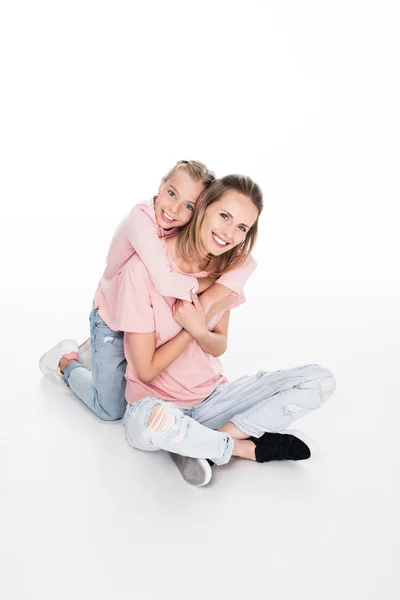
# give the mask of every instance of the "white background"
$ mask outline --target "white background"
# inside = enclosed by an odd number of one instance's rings
[[[315,599],[399,597],[394,558],[399,551],[399,339],[400,253],[399,216],[400,112],[398,3],[362,1],[130,2],[113,1],[23,2],[4,2],[0,10],[0,133],[1,357],[0,483],[1,501],[0,583],[6,600],[46,598],[181,598],[269,596]],[[36,364],[41,353],[64,337],[86,338],[91,301],[114,229],[133,204],[156,193],[161,176],[180,158],[204,161],[220,175],[238,171],[252,176],[264,190],[265,204],[255,256],[260,264],[247,289],[247,304],[233,315],[229,348],[224,360],[230,378],[262,367],[269,370],[310,362],[322,363],[333,370],[339,386],[330,404],[298,424],[318,441],[321,455],[303,465],[257,465],[237,461],[217,472],[211,485],[201,491],[186,486],[168,457],[133,453],[124,441],[120,424],[101,424],[78,403],[61,383],[42,380]]]

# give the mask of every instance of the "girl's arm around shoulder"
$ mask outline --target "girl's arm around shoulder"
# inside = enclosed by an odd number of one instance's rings
[[[239,296],[243,293],[243,289],[250,276],[258,265],[253,257],[249,256],[245,263],[236,269],[227,273],[222,275],[210,288],[203,292],[200,297],[200,301],[206,314],[207,322],[219,312],[227,309],[237,302]]]
[[[161,295],[171,297],[190,300],[190,289],[198,290],[198,282],[196,278],[173,271],[170,264],[164,240],[159,237],[157,224],[154,220],[149,209],[146,205],[137,205],[132,211],[126,226],[126,233],[128,240],[132,247],[144,264],[153,282],[156,289]]]
[[[244,288],[244,287],[252,273],[253,273],[257,265],[255,260],[251,254],[247,259],[242,265],[237,268],[222,275],[216,282],[230,289],[230,291],[240,295]]]
[[[189,332],[192,337],[202,348],[206,352],[207,352],[216,358],[225,352],[227,340],[227,330],[229,319],[229,312],[223,314],[218,323],[213,328],[210,332],[207,326],[206,316],[197,295],[192,293],[192,303],[183,301],[177,301],[173,307],[173,317],[179,325]]]
[[[238,297],[237,294],[227,287],[218,283],[215,283],[199,296],[200,302],[206,316],[206,323],[210,322],[213,317],[218,313],[227,309],[235,303]]]

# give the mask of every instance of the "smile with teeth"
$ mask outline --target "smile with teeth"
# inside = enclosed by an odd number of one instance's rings
[[[228,243],[219,237],[214,233],[212,231],[212,235],[214,239],[218,246],[225,247]]]
[[[162,211],[162,215],[166,221],[171,222],[176,220],[174,219],[163,210]]]

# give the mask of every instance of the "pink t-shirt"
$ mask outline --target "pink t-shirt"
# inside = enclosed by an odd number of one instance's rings
[[[134,403],[146,396],[155,397],[189,407],[200,403],[215,390],[220,383],[227,381],[222,372],[222,365],[219,359],[204,351],[194,339],[187,348],[170,366],[151,382],[145,383],[141,381],[135,369],[131,357],[127,337],[125,335],[124,349],[127,360],[126,379],[126,399],[128,403]],[[135,254],[121,271],[117,323],[119,330],[127,332],[146,333],[155,331],[157,348],[176,336],[182,329],[172,316],[172,307],[176,298],[163,296],[157,291],[153,282],[142,261]],[[217,314],[209,325],[209,330],[213,329],[223,313]],[[242,293],[234,305],[238,306],[245,301]],[[208,273],[203,271],[194,275],[199,278],[205,277]],[[170,260],[175,269],[182,273],[174,263]]]
[[[107,257],[107,265],[99,284],[94,299],[94,304],[99,310],[99,314],[111,329],[118,331],[117,316],[120,312],[119,306],[119,290],[121,270],[131,257],[136,253],[143,262],[158,292],[163,296],[182,299],[190,301],[190,289],[198,290],[197,278],[172,269],[162,237],[176,233],[177,229],[166,231],[158,227],[154,209],[155,197],[147,202],[135,206],[130,213],[121,223],[114,234]],[[239,268],[222,276],[216,281],[239,295],[249,277],[256,267],[256,261],[250,256],[245,264]]]

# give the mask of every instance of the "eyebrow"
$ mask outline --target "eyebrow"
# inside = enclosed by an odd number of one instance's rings
[[[232,219],[234,218],[227,210],[222,208],[222,210],[228,214]],[[248,228],[248,229],[251,228],[247,225],[243,223],[239,224],[242,225]]]
[[[169,188],[170,187],[175,191],[178,196],[179,196],[179,191],[171,184],[169,184]],[[195,206],[195,203],[191,201],[187,201],[188,204],[193,204],[191,205]]]
[[[179,194],[179,191],[171,184],[168,185],[176,192],[176,194],[180,195]]]

